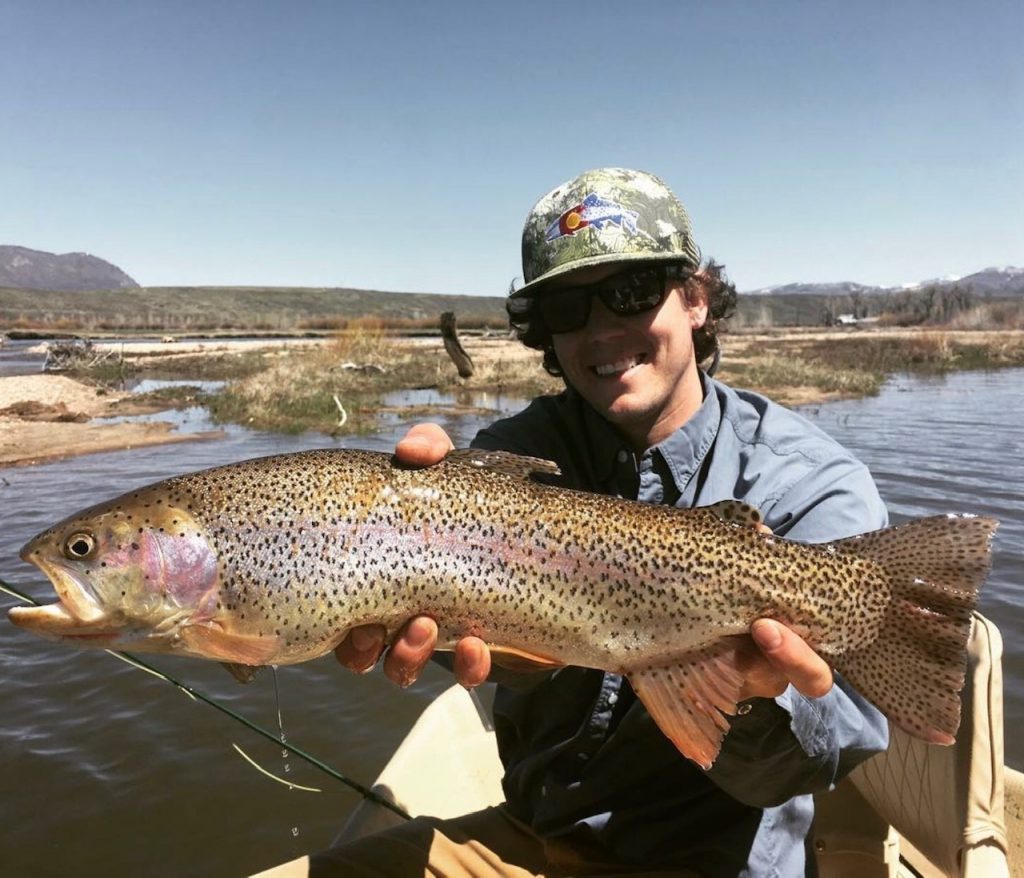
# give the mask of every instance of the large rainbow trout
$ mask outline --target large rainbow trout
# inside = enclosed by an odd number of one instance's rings
[[[326,450],[257,459],[169,479],[75,514],[27,543],[21,555],[49,575],[61,600],[48,606],[9,610],[12,623],[73,645],[181,654],[246,666],[303,662],[331,651],[354,625],[381,623],[391,635],[410,617],[423,613],[437,620],[445,646],[470,633],[510,652],[625,674],[655,721],[684,755],[707,767],[713,762],[743,689],[742,645],[752,620],[769,616],[790,626],[894,723],[923,740],[950,744],[957,729],[971,611],[989,567],[995,520],[970,516],[937,516],[824,545],[796,544],[749,527],[757,512],[736,502],[683,510],[545,486],[531,476],[557,470],[551,463],[504,453],[459,450],[429,469],[406,469],[381,452]]]

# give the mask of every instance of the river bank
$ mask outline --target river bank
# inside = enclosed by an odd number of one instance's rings
[[[523,399],[560,389],[561,382],[542,371],[540,354],[504,336],[465,336],[462,341],[476,368],[472,377],[460,379],[439,338],[395,340],[373,330],[321,339],[299,338],[155,342],[103,342],[94,346],[104,361],[90,372],[0,377],[0,467],[24,465],[86,453],[216,438],[220,432],[179,433],[169,423],[119,420],[125,416],[145,414],[183,405],[205,404],[216,421],[281,432],[316,430],[331,434],[372,432],[382,413],[422,420],[470,411],[472,399],[440,410],[436,405],[392,410],[380,402],[383,395],[398,390],[435,388],[447,391],[494,392]],[[786,330],[725,335],[719,377],[732,384],[757,390],[789,406],[874,395],[892,372],[947,372],[965,369],[1024,365],[1024,332],[891,330]],[[225,379],[224,389],[199,396],[193,387],[169,395],[140,397],[122,388],[127,377],[158,377],[183,381]]]

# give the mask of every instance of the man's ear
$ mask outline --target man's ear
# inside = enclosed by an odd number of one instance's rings
[[[708,315],[707,292],[707,274],[703,271],[699,271],[693,275],[691,280],[685,285],[685,300],[690,318],[691,329],[695,330],[704,326]]]

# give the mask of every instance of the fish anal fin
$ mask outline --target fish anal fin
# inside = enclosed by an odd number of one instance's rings
[[[453,450],[446,455],[445,461],[500,473],[525,480],[530,479],[536,475],[559,476],[561,472],[557,464],[547,459],[526,456],[504,451],[489,451],[481,449],[466,448]]]
[[[707,770],[712,766],[720,750],[722,741],[730,726],[727,716],[736,714],[744,682],[744,669],[749,662],[750,639],[746,637],[728,637],[702,648],[675,655],[665,663],[629,671],[628,678],[635,692],[663,733],[672,741],[682,754]]]
[[[513,670],[536,671],[551,670],[563,667],[565,663],[550,657],[514,647],[491,644],[489,648],[498,665]]]
[[[260,667],[271,663],[279,648],[279,638],[275,636],[266,637],[229,631],[214,622],[189,625],[181,629],[182,652],[206,658],[216,659],[228,665],[243,665],[253,667]],[[228,669],[238,678],[237,674],[229,667]]]
[[[760,510],[752,505],[736,500],[724,500],[701,508],[711,513],[724,522],[754,527],[762,524],[764,519]]]
[[[246,684],[252,682],[264,666],[254,666],[230,662],[222,662],[221,664],[239,683]]]

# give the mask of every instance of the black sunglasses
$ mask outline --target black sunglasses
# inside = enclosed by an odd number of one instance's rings
[[[589,318],[593,299],[596,295],[610,311],[621,316],[630,316],[653,310],[662,303],[666,295],[666,281],[668,274],[664,265],[659,265],[621,273],[595,283],[539,295],[535,301],[535,305],[546,328],[552,333],[563,333],[578,330],[586,324]]]

